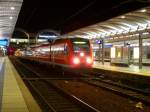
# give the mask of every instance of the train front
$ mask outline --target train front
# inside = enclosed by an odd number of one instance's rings
[[[88,39],[80,38],[73,38],[72,40],[71,38],[72,47],[73,55],[71,61],[72,61],[72,65],[75,67],[91,67],[93,63],[92,50],[90,42]]]

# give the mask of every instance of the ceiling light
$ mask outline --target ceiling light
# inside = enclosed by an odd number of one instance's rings
[[[146,9],[142,9],[142,10],[139,11],[141,12],[146,12],[147,10]]]
[[[14,7],[9,8],[12,10],[13,10],[16,8]]]
[[[126,18],[124,17],[126,16],[121,16],[122,19]]]
[[[13,19],[12,15],[11,17],[8,18]]]

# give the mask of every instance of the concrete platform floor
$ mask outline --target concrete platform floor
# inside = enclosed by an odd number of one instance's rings
[[[3,83],[3,89],[1,96],[2,94],[1,107],[1,112],[41,112],[41,111],[38,105],[27,88],[18,74],[18,73],[8,58],[9,57],[0,57],[0,65],[2,64],[3,66],[4,67],[0,66],[1,72],[1,77],[3,74],[3,81],[0,82]],[[3,69],[3,70],[1,69],[2,67]],[[2,86],[1,87],[2,89]]]
[[[128,73],[133,74],[142,75],[146,76],[150,76],[150,66],[143,66],[142,69],[139,69],[139,67],[135,65],[131,65],[128,67],[122,67],[116,66],[112,65],[114,66],[110,65],[110,62],[105,62],[104,65],[100,62],[100,63],[96,61],[95,61],[93,65],[93,68],[97,68],[107,70],[115,71]]]

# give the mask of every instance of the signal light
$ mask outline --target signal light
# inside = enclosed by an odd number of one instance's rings
[[[73,60],[74,65],[75,64],[79,64],[80,62],[79,58],[75,57]]]
[[[83,57],[84,55],[83,51],[82,53],[81,51],[80,56]]]

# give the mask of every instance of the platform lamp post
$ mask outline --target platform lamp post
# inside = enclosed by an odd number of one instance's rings
[[[16,28],[15,31],[19,31],[24,33],[27,37],[28,40],[26,50],[26,54],[27,52],[27,47],[31,46],[30,45],[30,37],[29,32],[28,34],[26,30],[25,32],[25,30],[20,28]]]
[[[98,42],[97,42],[99,46],[99,52],[97,53],[99,53],[98,57],[98,61],[100,64],[101,56],[101,36],[98,40]]]
[[[26,54],[27,56],[27,52],[30,45],[30,38],[29,34],[25,31],[23,29],[23,31],[26,35],[28,39],[26,50],[26,52],[25,50]]]
[[[142,51],[143,44],[142,39],[142,34],[143,33],[139,32],[139,69],[142,69],[142,53],[143,49]],[[139,29],[139,25],[137,28],[137,33]]]
[[[102,63],[104,66],[104,38],[101,39],[102,49]]]
[[[36,46],[38,42],[38,37],[44,33],[50,33],[50,36],[46,37],[46,38],[49,43],[50,49],[50,53],[49,54],[50,60],[52,60],[51,53],[51,46],[54,39],[60,36],[60,30],[59,32],[49,29],[42,29],[44,30],[40,30],[37,34],[35,40],[36,38]]]
[[[24,33],[27,37],[28,40],[27,44],[29,47],[30,43],[30,37],[29,32],[28,34],[26,30],[25,32],[25,30],[20,28],[16,28],[15,31],[19,31]]]
[[[142,69],[142,58],[143,54],[142,56],[143,49],[142,46],[143,48],[143,44],[142,40],[143,42],[142,38],[142,34],[143,33],[139,32],[139,69]],[[137,28],[137,33],[140,27],[139,25]]]
[[[142,41],[142,33],[139,33],[139,69],[142,69],[142,46],[143,48]]]
[[[126,43],[126,44],[128,48],[128,67],[130,64],[130,43]]]
[[[104,39],[100,37],[97,43],[99,44],[99,60],[98,58],[99,62],[99,64],[101,59],[103,66],[104,64]]]
[[[130,62],[131,56],[130,58],[131,53],[129,52],[131,52],[130,43],[126,43],[126,45],[128,48],[128,61],[127,59],[128,63],[128,65],[129,67],[131,63]],[[129,28],[128,35],[131,31],[131,28]],[[124,30],[122,33],[123,35]]]
[[[28,41],[28,48],[30,45],[30,37],[28,33],[27,32],[23,32],[27,35]]]
[[[101,48],[101,44],[99,43],[98,42],[99,46],[99,60],[98,58],[100,64],[100,59],[101,55],[100,52]],[[99,39],[99,41],[100,41],[100,40]]]
[[[30,45],[30,38],[29,34],[25,31],[24,32],[26,35],[28,39],[28,41],[26,49],[26,54],[27,56],[27,52]]]

